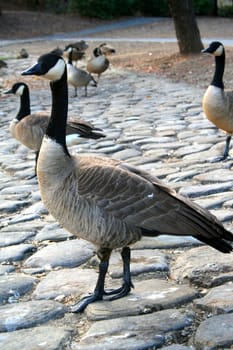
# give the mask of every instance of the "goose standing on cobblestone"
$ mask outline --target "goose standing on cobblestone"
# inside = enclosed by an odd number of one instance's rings
[[[210,44],[208,48],[202,50],[202,53],[207,53],[212,54],[215,58],[215,70],[213,78],[203,97],[203,103],[202,101],[203,110],[207,118],[218,128],[224,130],[227,134],[225,149],[222,157],[218,157],[217,161],[218,160],[225,160],[228,156],[231,138],[233,131],[233,91],[224,91],[223,77],[225,65],[225,52],[224,45],[219,42],[215,41]]]
[[[97,86],[97,82],[94,79],[91,74],[90,74],[84,70],[73,66],[72,61],[72,55],[73,49],[71,46],[68,50],[69,54],[67,66],[67,71],[68,83],[72,85],[75,89],[75,93],[74,97],[78,96],[77,95],[77,88],[80,87],[84,87],[85,89],[85,96],[87,96],[87,87],[90,82],[93,82],[92,86]]]
[[[18,112],[15,118],[11,121],[9,129],[12,136],[22,144],[36,152],[36,164],[37,166],[37,160],[42,140],[48,125],[50,116],[48,112],[44,111],[36,112],[31,115],[30,100],[30,93],[29,88],[27,84],[23,82],[16,82],[9,90],[5,91],[5,94],[14,94],[20,96],[20,107]],[[97,139],[106,135],[102,134],[100,129],[96,129],[90,124],[84,121],[76,119],[77,120],[70,120],[67,125],[66,130],[67,139],[65,140],[69,143],[73,143],[76,138],[80,137]],[[34,170],[36,171],[36,165]]]
[[[38,176],[39,186],[43,202],[51,214],[66,229],[76,236],[91,242],[97,247],[97,254],[100,260],[98,280],[93,294],[86,296],[70,309],[74,312],[82,312],[87,305],[110,294],[110,300],[118,299],[128,294],[133,286],[130,271],[130,245],[145,236],[156,236],[161,234],[176,235],[190,235],[224,253],[232,252],[232,246],[228,241],[233,241],[233,234],[225,229],[221,223],[211,213],[178,194],[155,177],[150,174],[123,162],[104,157],[94,157],[86,155],[70,155],[66,145],[65,134],[68,105],[68,95],[66,65],[61,57],[50,54],[45,54],[39,58],[36,64],[22,73],[24,75],[39,75],[51,80],[52,104],[51,118],[41,148],[38,160]],[[123,286],[107,293],[104,288],[106,275],[112,250],[120,247],[123,263]]]
[[[87,71],[91,74],[97,74],[98,76],[98,80],[96,81],[99,81],[99,79],[102,73],[106,71],[109,67],[110,62],[109,61],[103,53],[102,54],[101,48],[98,47],[94,49],[93,52],[94,57],[90,59],[87,63]]]

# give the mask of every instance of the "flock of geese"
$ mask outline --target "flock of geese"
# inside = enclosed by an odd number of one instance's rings
[[[106,157],[99,157],[88,155],[70,155],[66,138],[68,132],[77,131],[81,136],[98,138],[103,136],[102,132],[83,122],[77,123],[68,123],[68,87],[71,61],[74,54],[73,49],[67,48],[68,64],[58,52],[51,52],[40,56],[36,64],[22,72],[23,76],[33,75],[48,79],[50,83],[51,97],[51,115],[33,117],[30,113],[29,91],[26,84],[15,84],[9,92],[19,94],[21,99],[21,106],[16,118],[11,124],[10,129],[12,136],[36,152],[37,156],[37,175],[42,201],[50,213],[61,225],[75,236],[91,242],[96,246],[97,254],[100,260],[98,279],[93,293],[83,298],[70,308],[72,312],[82,312],[89,303],[105,298],[110,301],[127,295],[133,286],[130,271],[130,245],[139,240],[144,236],[156,236],[161,234],[172,235],[190,235],[204,243],[224,253],[230,253],[232,249],[233,234],[225,229],[221,222],[213,215],[188,199],[181,196],[151,174],[129,164]],[[233,108],[230,96],[224,91],[223,84],[224,60],[224,46],[220,43],[214,42],[204,51],[213,54],[216,60],[216,68],[213,80],[207,90],[203,99],[203,109],[208,119],[218,127],[228,132],[233,132]],[[105,279],[112,250],[120,248],[123,264],[123,282],[121,287],[110,291],[105,290]],[[35,140],[31,143],[25,144],[31,138],[26,135],[24,142],[20,137],[25,131],[21,131],[24,127],[30,131],[37,129]],[[88,68],[88,72],[99,74],[93,62]],[[230,140],[228,136],[224,159],[228,153]],[[95,55],[96,59],[103,56],[97,49]],[[37,120],[37,125],[30,126],[33,119]]]

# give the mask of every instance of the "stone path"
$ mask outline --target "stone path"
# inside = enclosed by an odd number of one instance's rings
[[[132,247],[132,273],[135,287],[127,297],[112,302],[104,301],[89,305],[82,315],[68,313],[68,307],[83,295],[92,291],[97,278],[97,261],[92,244],[78,240],[59,226],[48,213],[41,202],[36,179],[26,180],[34,172],[34,154],[9,136],[8,125],[18,109],[19,101],[17,96],[1,96],[0,115],[0,265],[0,349],[5,350],[69,350],[136,350],[161,348],[173,350],[198,349],[230,349],[233,345],[233,255],[223,255],[189,237],[160,237],[143,239]],[[107,138],[96,141],[82,141],[69,149],[73,152],[89,152],[123,160],[149,171],[177,190],[213,212],[229,230],[233,230],[233,175],[230,161],[214,163],[209,160],[222,153],[226,136],[212,126],[203,116],[201,105],[202,91],[183,84],[176,84],[152,74],[138,74],[113,68],[102,76],[98,88],[90,87],[86,99],[83,91],[79,90],[79,98],[69,98],[69,116],[78,116],[104,129]],[[30,92],[33,110],[50,110],[51,100],[48,84],[41,81],[41,88]],[[10,78],[21,80],[20,72],[34,61],[35,56],[24,61],[10,60],[7,75],[0,77],[6,86]],[[119,251],[112,255],[107,284],[111,287],[119,285],[122,269]],[[39,86],[40,80],[36,78],[35,82]]]

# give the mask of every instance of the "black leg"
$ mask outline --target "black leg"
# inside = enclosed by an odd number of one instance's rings
[[[34,175],[31,175],[26,178],[29,180],[35,178],[37,175],[37,165],[39,153],[39,151],[36,151],[35,156],[35,171]]]
[[[215,158],[211,159],[211,163],[213,163],[221,161],[227,160],[229,152],[231,139],[231,135],[227,135],[226,140],[224,152],[222,156],[214,157]]]
[[[103,249],[98,252],[98,255],[100,259],[99,270],[99,274],[96,286],[93,294],[90,295],[83,298],[77,303],[72,306],[71,305],[70,311],[74,313],[82,312],[86,307],[89,304],[95,301],[103,299],[105,278],[108,268],[109,264],[109,260],[111,252],[111,250],[107,249]]]
[[[131,282],[130,265],[130,248],[128,247],[124,247],[122,250],[121,254],[123,262],[123,282],[122,287],[119,288],[108,292],[105,292],[106,295],[115,295],[108,300],[115,300],[123,297],[129,294],[130,290],[134,287],[132,281]]]
[[[232,135],[228,135],[226,139],[226,143],[224,152],[223,157],[223,159],[226,159],[228,156],[230,146],[231,136]]]

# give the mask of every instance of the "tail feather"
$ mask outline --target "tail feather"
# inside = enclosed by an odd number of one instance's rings
[[[80,137],[85,138],[97,139],[101,138],[106,137],[106,135],[102,133],[102,129],[97,128],[87,125],[89,124],[84,124],[77,122],[78,123],[70,122],[67,126],[66,131],[66,135],[77,134],[79,134]]]

